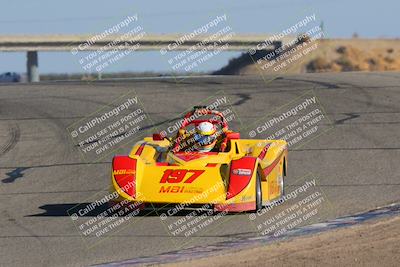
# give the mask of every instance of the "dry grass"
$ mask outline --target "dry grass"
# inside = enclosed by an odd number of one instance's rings
[[[352,39],[325,39],[316,41],[317,45],[316,49],[308,53],[303,54],[301,58],[292,62],[287,66],[277,71],[273,68],[262,69],[260,64],[254,64],[252,60],[247,60],[250,58],[248,54],[244,54],[238,58],[231,60],[229,64],[216,73],[221,74],[243,74],[241,75],[266,73],[271,74],[314,72],[331,72],[354,71],[393,71],[400,70],[400,40],[394,39],[362,39],[354,38]],[[303,51],[303,48],[297,51]]]
[[[346,46],[340,46],[335,50],[339,57],[330,61],[320,56],[319,56],[309,62],[306,67],[308,72],[317,72],[332,71],[336,72],[341,71],[377,71],[400,70],[400,60],[395,55],[393,48],[384,49],[386,48],[377,49],[379,48],[365,50],[349,45]]]

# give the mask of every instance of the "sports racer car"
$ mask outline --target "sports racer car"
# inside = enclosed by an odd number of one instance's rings
[[[223,113],[203,107],[195,107],[192,111],[188,112],[182,120],[180,128],[175,138],[169,138],[156,132],[152,137],[147,137],[135,144],[128,155],[115,155],[112,162],[112,190],[118,193],[117,201],[122,201],[131,203],[174,204],[183,204],[188,206],[198,204],[209,204],[217,211],[235,212],[260,210],[264,205],[273,200],[281,197],[284,193],[284,176],[286,176],[288,154],[286,140],[261,140],[241,139],[239,133],[229,130],[228,125]],[[191,134],[196,125],[205,121],[210,122],[218,128],[218,143],[211,152],[198,152],[187,149]]]

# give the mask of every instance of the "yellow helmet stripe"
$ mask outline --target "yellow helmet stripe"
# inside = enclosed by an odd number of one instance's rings
[[[211,130],[209,131],[199,131],[199,134],[206,135],[211,135],[215,133],[215,130]]]

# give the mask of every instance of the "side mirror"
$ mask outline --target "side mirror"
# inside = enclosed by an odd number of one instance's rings
[[[160,141],[164,140],[165,136],[164,138],[161,134],[157,133],[154,133],[153,136],[153,140],[156,141]]]

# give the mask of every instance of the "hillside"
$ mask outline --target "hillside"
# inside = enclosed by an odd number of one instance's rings
[[[366,71],[391,71],[400,70],[400,40],[396,39],[325,39],[306,42],[296,48],[290,47],[277,57],[266,59],[266,55],[273,51],[259,51],[251,57],[248,53],[244,53],[239,57],[231,59],[229,63],[213,74],[236,75],[248,75],[264,73],[269,74],[316,72]]]

